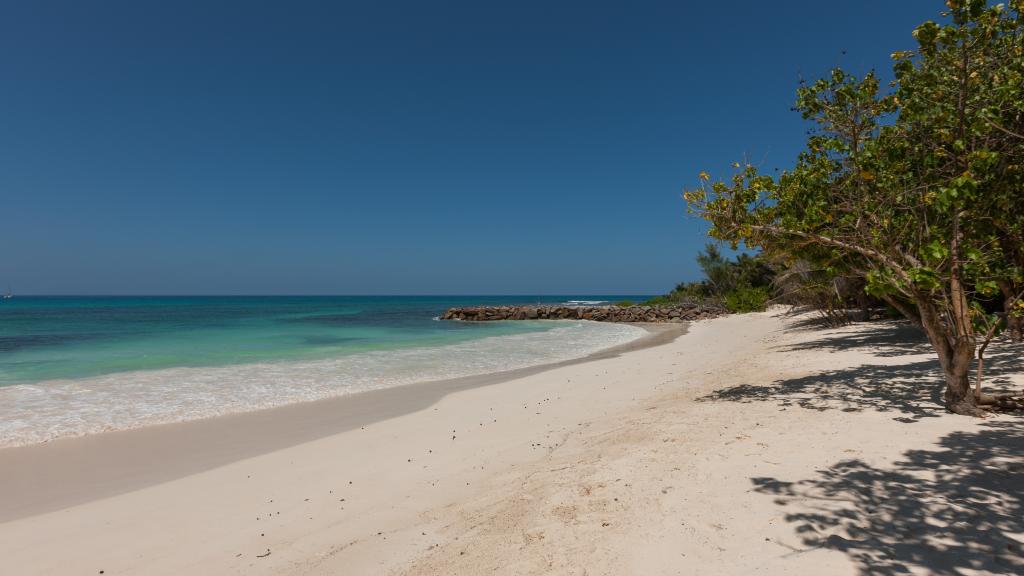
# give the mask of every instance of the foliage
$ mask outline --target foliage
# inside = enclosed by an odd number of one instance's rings
[[[771,294],[771,286],[775,272],[761,255],[738,254],[734,259],[726,258],[715,244],[707,244],[703,252],[698,253],[697,260],[705,278],[701,281],[678,284],[673,291],[666,295],[653,297],[644,303],[650,305],[660,305],[684,303],[703,305],[717,305],[724,306],[735,312],[763,311]],[[730,297],[735,306],[729,304]]]
[[[775,278],[774,285],[780,294],[775,301],[781,303],[808,307],[818,312],[829,326],[841,326],[849,324],[854,320],[849,310],[859,308],[862,321],[870,320],[872,309],[879,307],[879,302],[864,292],[865,282],[863,278],[852,273],[843,273],[824,268],[816,267],[806,260],[796,260],[785,266]]]
[[[697,260],[705,276],[711,292],[717,295],[722,295],[745,287],[770,285],[774,273],[762,257],[739,253],[733,261],[724,257],[718,247],[713,244],[707,244],[704,252],[698,253]]]
[[[732,312],[741,313],[764,311],[771,295],[768,287],[762,286],[756,287],[744,287],[738,288],[729,292],[724,295],[725,306]]]
[[[777,177],[761,174],[755,166],[735,164],[736,172],[729,180],[713,182],[702,172],[699,187],[685,192],[689,210],[711,221],[711,236],[735,245],[742,244],[793,260],[801,259],[833,274],[849,273],[866,279],[865,291],[886,301],[924,329],[939,357],[947,378],[946,406],[959,413],[978,414],[979,397],[969,391],[968,373],[977,348],[999,331],[994,328],[1021,298],[1024,263],[1024,197],[1024,63],[1022,41],[1024,0],[1012,0],[1008,6],[988,6],[984,0],[949,0],[944,23],[926,22],[914,30],[918,50],[895,52],[893,92],[883,95],[874,73],[858,79],[837,68],[830,76],[798,89],[796,108],[815,126],[793,168]],[[1004,315],[993,315],[985,304],[1002,294]]]
[[[682,283],[678,284],[672,291],[667,294],[653,297],[644,302],[645,305],[664,305],[683,304],[706,305],[716,305],[720,304],[720,299],[714,294],[710,284],[702,279],[701,281]]]
[[[633,301],[629,300],[621,300],[623,301],[616,302],[615,305],[619,307],[624,307],[622,308],[634,306],[635,304]]]
[[[674,300],[670,296],[666,295],[659,295],[649,299],[644,302],[645,305],[654,306],[663,306],[675,304],[679,302]]]

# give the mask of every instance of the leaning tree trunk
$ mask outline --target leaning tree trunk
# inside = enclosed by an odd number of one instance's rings
[[[921,307],[922,315],[927,314],[928,318],[922,318],[930,338],[938,351],[946,379],[944,402],[947,409],[958,414],[983,417],[983,412],[979,406],[979,399],[974,393],[969,381],[969,375],[977,344],[964,278],[963,264],[960,247],[963,233],[960,227],[960,219],[963,213],[958,211],[952,219],[953,231],[950,242],[950,272],[945,321],[941,320],[933,301]]]
[[[975,395],[970,382],[970,375],[974,357],[975,347],[973,343],[955,343],[951,344],[944,334],[937,334],[939,340],[934,339],[932,330],[928,330],[929,338],[937,352],[943,372],[946,384],[943,396],[944,405],[950,411],[957,414],[973,416],[982,416],[986,413],[979,406],[979,396]]]
[[[941,320],[934,305],[925,294],[920,293],[915,297],[920,323],[937,354],[944,374],[946,384],[943,398],[945,407],[953,413],[972,416],[982,416],[986,413],[979,406],[978,399],[973,392],[970,382],[970,373],[974,357],[975,347],[973,339],[957,338],[956,329]]]
[[[986,416],[986,411],[980,406],[991,406],[1006,409],[1024,410],[1024,403],[1008,396],[990,396],[973,390],[970,381],[970,375],[975,356],[975,345],[973,339],[956,338],[956,334],[947,332],[947,325],[940,320],[932,303],[922,298],[917,298],[913,308],[895,300],[898,309],[924,330],[939,359],[945,382],[943,400],[946,408],[953,413],[972,416]]]
[[[970,382],[970,376],[974,355],[974,345],[951,346],[948,362],[942,362],[946,383],[946,387],[943,397],[946,408],[952,412],[963,415],[980,416],[986,414],[979,406],[980,395],[975,394]]]

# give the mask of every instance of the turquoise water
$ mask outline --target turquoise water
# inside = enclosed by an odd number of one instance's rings
[[[578,357],[637,338],[643,331],[629,326],[572,321],[466,323],[435,320],[448,307],[464,305],[535,303],[561,303],[570,300],[619,300],[627,296],[468,297],[24,297],[0,301],[0,446],[47,440],[56,437],[213,416],[421,381],[492,372]]]
[[[220,366],[270,360],[319,359],[361,351],[444,345],[481,337],[549,330],[550,323],[479,323],[439,322],[433,319],[450,306],[565,301],[570,297],[350,297],[22,297],[0,302],[0,386],[113,373],[184,366]],[[624,297],[585,297],[590,301]]]

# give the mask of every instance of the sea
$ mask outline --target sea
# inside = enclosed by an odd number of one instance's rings
[[[573,359],[635,340],[644,334],[643,329],[627,325],[581,321],[510,321],[481,323],[437,320],[446,308],[458,306],[522,304],[592,304],[645,298],[637,295],[580,296],[363,296],[17,297],[0,301],[0,447],[32,444],[72,436],[213,417],[401,385],[510,370]]]

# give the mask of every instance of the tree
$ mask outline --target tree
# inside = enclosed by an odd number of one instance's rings
[[[762,258],[740,253],[732,260],[726,258],[715,244],[707,243],[703,252],[699,252],[696,259],[709,285],[710,293],[717,296],[723,296],[729,293],[743,288],[756,287],[766,287],[770,286],[775,273]]]
[[[704,274],[705,278],[701,281],[680,283],[668,294],[649,299],[645,304],[656,305],[671,303],[710,304],[716,306],[723,306],[732,312],[741,313],[763,311],[770,299],[775,272],[761,255],[738,254],[734,259],[726,258],[716,244],[708,243],[703,252],[699,252],[696,259]]]
[[[836,270],[812,266],[807,260],[787,261],[772,283],[780,294],[774,301],[781,303],[807,307],[817,311],[829,326],[836,327],[850,324],[855,320],[850,313],[850,308],[860,308],[860,319],[867,322],[871,317],[871,308],[879,303],[864,292],[865,282],[862,277],[854,273],[844,274]]]
[[[982,404],[1020,407],[1011,399],[986,396],[971,390],[970,373],[977,349],[984,349],[1021,299],[1024,161],[1024,105],[1021,54],[1023,0],[1012,0],[1008,6],[989,7],[984,0],[949,0],[945,23],[925,22],[914,31],[918,50],[895,53],[893,92],[883,96],[874,73],[858,79],[836,68],[829,77],[798,89],[796,108],[816,126],[792,169],[775,178],[762,174],[753,165],[739,165],[731,180],[713,182],[702,172],[700,186],[684,193],[689,209],[710,221],[712,237],[806,260],[818,266],[853,272],[866,278],[868,293],[883,299],[924,330],[937,354],[945,377],[944,405],[955,413],[980,416]],[[1003,295],[1003,317],[991,311],[989,303]]]

